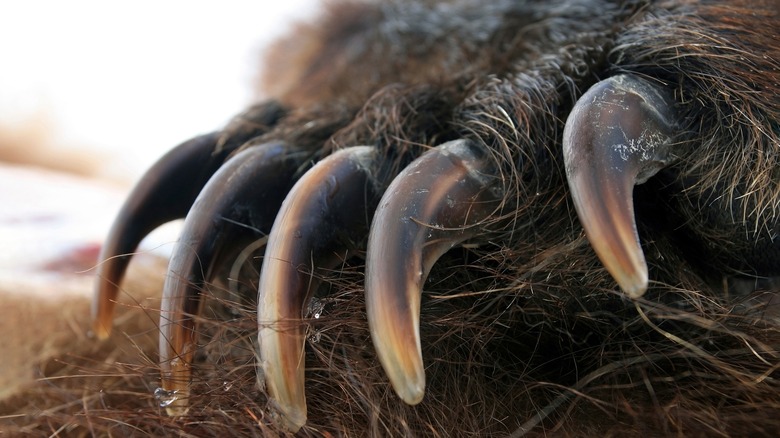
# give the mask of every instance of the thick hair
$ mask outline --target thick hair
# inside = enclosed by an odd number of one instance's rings
[[[408,407],[393,392],[370,344],[363,292],[364,254],[357,254],[333,272],[317,272],[325,281],[307,310],[306,385],[309,415],[300,436],[469,436],[554,433],[565,436],[776,435],[780,430],[780,299],[777,234],[780,222],[780,7],[779,1],[597,1],[453,1],[336,2],[315,23],[302,25],[270,51],[261,86],[274,100],[250,108],[223,130],[223,141],[252,132],[252,144],[274,140],[314,151],[319,158],[347,146],[374,145],[386,155],[384,171],[391,175],[427,149],[449,140],[467,137],[484,145],[498,165],[506,194],[501,215],[484,222],[482,235],[446,253],[433,269],[423,292],[420,329],[428,383],[423,403]],[[255,340],[257,328],[254,299],[260,259],[245,262],[242,288],[218,281],[205,291],[189,416],[167,418],[152,394],[158,383],[154,330],[113,335],[114,351],[93,349],[58,359],[61,366],[42,366],[50,380],[2,406],[20,432],[115,435],[250,436],[279,433],[256,374]],[[561,149],[563,124],[577,99],[595,82],[620,73],[633,73],[671,89],[679,106],[679,161],[635,190],[636,216],[652,282],[643,299],[627,299],[593,252],[579,224],[567,186]],[[284,114],[272,127],[257,126],[271,111]],[[142,306],[156,321],[157,311]]]

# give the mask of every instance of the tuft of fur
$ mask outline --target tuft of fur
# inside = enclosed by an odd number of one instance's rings
[[[299,436],[502,436],[514,434],[577,436],[775,436],[780,430],[780,300],[777,233],[780,228],[780,38],[780,4],[776,1],[498,1],[485,5],[474,0],[334,3],[319,22],[301,26],[270,53],[265,87],[287,111],[270,130],[250,143],[279,139],[311,151],[315,159],[345,146],[374,145],[386,155],[386,168],[376,176],[382,182],[425,150],[451,139],[467,137],[484,146],[494,156],[506,196],[501,213],[482,224],[485,233],[446,254],[432,270],[423,294],[420,325],[427,380],[426,398],[416,407],[405,406],[393,393],[371,346],[364,307],[362,253],[346,261],[337,272],[317,272],[324,284],[307,309],[306,384],[309,419]],[[154,397],[156,352],[144,344],[108,365],[96,365],[101,355],[61,359],[80,365],[92,383],[85,385],[72,367],[36,390],[39,398],[3,404],[4,417],[22,432],[129,435],[252,436],[276,434],[273,404],[256,385],[254,293],[262,256],[248,260],[240,288],[218,280],[205,291],[189,416],[166,418]],[[565,181],[561,148],[563,124],[575,101],[595,82],[622,71],[640,75],[674,91],[681,123],[678,163],[635,191],[637,219],[652,282],[646,296],[633,302],[625,298],[593,253],[578,222]],[[32,419],[30,409],[50,393],[60,394]],[[232,126],[263,119],[264,105]],[[100,383],[102,372],[115,374],[122,382]]]

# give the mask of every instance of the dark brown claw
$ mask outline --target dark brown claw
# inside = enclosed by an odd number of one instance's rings
[[[196,137],[176,147],[165,155],[147,171],[133,190],[121,209],[101,250],[95,293],[92,306],[93,330],[98,338],[104,339],[110,336],[114,305],[118,292],[119,285],[123,278],[133,252],[144,237],[159,226],[172,220],[184,218],[198,195],[209,179],[232,153],[247,141],[264,132],[284,115],[284,109],[276,102],[270,101],[255,105],[233,119],[223,131]]]
[[[645,292],[648,282],[648,270],[639,241],[633,210],[633,186],[644,182],[677,157],[672,154],[672,140],[675,128],[673,99],[663,88],[632,75],[620,75],[598,82],[578,100],[566,122],[563,143],[567,179],[578,215],[590,242],[601,261],[626,294],[633,298],[639,297]]]
[[[160,225],[175,219],[183,218],[209,178],[219,167],[234,148],[225,148],[216,153],[219,133],[211,133],[190,140],[173,149],[159,160],[142,178],[123,205],[104,244],[99,258],[102,262],[98,268],[95,294],[92,305],[93,329],[98,338],[105,339],[111,334],[113,311],[119,287],[133,252],[144,237]]]
[[[277,212],[286,194],[293,185],[297,172],[306,155],[292,152],[283,144],[269,143],[250,148],[235,155],[216,172],[197,198],[186,218],[181,236],[171,259],[163,291],[160,328],[160,356],[162,372],[162,389],[170,394],[173,401],[165,405],[170,415],[181,415],[186,413],[195,330],[193,316],[199,313],[200,294],[218,262],[232,258],[226,252],[234,253],[264,236],[270,229]]]
[[[438,258],[455,245],[475,235],[480,229],[479,224],[500,208],[501,199],[500,180],[496,175],[492,160],[467,140],[459,140],[444,144],[425,153],[396,177],[385,193],[371,225],[366,259],[366,300],[368,321],[373,341],[379,358],[397,394],[408,404],[418,404],[424,395],[425,381],[419,333],[420,304],[422,288],[430,270]]]
[[[373,148],[364,146],[344,149],[324,159],[305,174],[292,189],[283,204],[270,233],[263,263],[258,296],[258,313],[260,364],[260,375],[265,377],[268,392],[276,403],[282,417],[282,422],[288,430],[297,431],[305,423],[307,415],[304,387],[304,356],[305,330],[302,319],[307,300],[319,284],[314,269],[330,269],[341,263],[356,243],[364,239],[371,219],[370,212],[374,210],[382,190],[371,179],[378,155]]]

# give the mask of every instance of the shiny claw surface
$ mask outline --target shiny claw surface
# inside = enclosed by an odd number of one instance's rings
[[[369,327],[377,354],[397,394],[407,403],[413,405],[419,403],[424,395],[425,379],[419,331],[420,303],[423,286],[432,267],[438,258],[457,244],[480,232],[479,224],[498,209],[502,196],[500,181],[494,174],[495,169],[489,157],[475,145],[465,140],[456,140],[437,147],[422,155],[395,178],[382,199],[371,227],[366,258],[366,302]]]
[[[675,125],[674,104],[669,92],[661,87],[634,75],[619,75],[597,83],[580,98],[570,114],[564,130],[563,148],[568,182],[579,218],[591,244],[605,266],[626,294],[633,298],[641,297],[648,287],[648,270],[640,244],[634,216],[633,193],[634,185],[641,184],[675,159],[672,143]]]
[[[157,161],[141,178],[128,197],[117,216],[106,240],[102,246],[97,273],[97,281],[92,306],[93,331],[100,340],[110,336],[114,308],[120,285],[134,251],[143,238],[157,227],[172,220],[184,218],[195,200],[209,179],[232,153],[246,141],[266,130],[281,117],[284,111],[276,102],[272,102],[256,105],[234,118],[225,130],[196,137],[174,148]]]
[[[160,356],[162,372],[162,389],[177,392],[177,400],[166,407],[170,414],[181,415],[186,412],[187,396],[189,392],[190,370],[195,340],[195,324],[193,317],[200,313],[200,294],[210,279],[217,263],[236,258],[237,251],[262,238],[269,230],[285,195],[294,183],[295,175],[304,160],[302,154],[291,152],[291,148],[276,142],[253,147],[235,155],[216,172],[195,201],[185,221],[181,237],[171,259],[163,291],[160,325]]]
[[[163,222],[187,214],[183,234],[171,260],[163,293],[159,343],[164,405],[171,415],[188,415],[185,434],[225,412],[251,419],[246,434],[369,435],[373,436],[468,435],[520,436],[561,412],[561,435],[611,434],[624,425],[658,422],[657,434],[696,434],[703,423],[717,428],[748,411],[775,418],[779,401],[777,278],[780,273],[780,104],[780,51],[772,31],[780,27],[780,17],[773,2],[665,2],[586,0],[579,2],[336,2],[324,22],[299,28],[272,59],[271,92],[287,108],[268,129],[244,125],[198,138],[175,149],[153,168],[130,196],[104,247],[94,308],[96,334],[109,335],[113,302],[130,253],[146,233]],[[222,344],[196,340],[209,295],[203,289],[233,280],[258,284],[256,308],[229,307],[237,316],[220,327],[242,341],[214,368],[198,370],[208,393],[190,393],[192,368]],[[259,272],[242,272],[228,280],[220,274],[260,243],[267,242]],[[307,321],[307,309],[327,298],[329,302]],[[736,421],[729,434],[740,435],[746,422]],[[678,415],[679,406],[695,406]]]
[[[282,415],[285,427],[295,432],[306,422],[306,404],[304,392],[304,352],[305,330],[303,316],[307,301],[320,283],[317,277],[317,269],[331,269],[339,265],[365,236],[371,216],[381,191],[371,177],[378,165],[376,148],[363,146],[341,150],[321,161],[304,175],[288,194],[275,221],[269,237],[261,274],[258,297],[258,313],[260,365],[269,391]]]
[[[98,338],[105,339],[110,335],[114,308],[120,284],[131,258],[131,254],[146,235],[159,226],[172,220],[184,217],[210,176],[217,170],[232,150],[225,149],[215,154],[219,134],[213,133],[189,140],[172,150],[162,158],[143,176],[122,207],[102,248],[99,259],[104,261],[98,267],[97,276],[98,280],[92,305],[93,330]]]

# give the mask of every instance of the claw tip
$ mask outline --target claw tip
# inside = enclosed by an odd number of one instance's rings
[[[615,277],[622,290],[632,299],[637,299],[644,295],[648,287],[648,271],[646,265],[642,265],[641,267],[637,267],[632,273],[634,275],[619,275]]]
[[[294,433],[300,430],[307,421],[307,413],[293,406],[281,407],[283,406],[277,406],[279,412],[276,420],[287,430]]]
[[[408,381],[404,388],[396,388],[396,391],[399,396],[406,404],[411,405],[415,405],[419,404],[422,400],[424,396],[425,392],[425,384],[424,379],[422,382],[416,381]]]
[[[187,406],[170,406],[165,408],[167,415],[171,417],[178,417],[185,416],[190,408]]]
[[[98,340],[103,341],[109,338],[111,333],[111,326],[103,323],[102,321],[97,320],[93,322],[92,330],[94,334]]]

